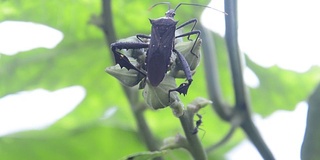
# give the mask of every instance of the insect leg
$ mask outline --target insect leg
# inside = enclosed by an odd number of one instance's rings
[[[129,69],[133,69],[137,71],[143,75],[146,76],[146,73],[143,72],[130,63],[129,59],[123,54],[117,51],[118,48],[118,50],[125,49],[135,49],[148,48],[150,44],[138,42],[116,42],[111,44],[111,49],[114,55],[116,64],[119,64],[121,68],[125,67],[126,68],[129,70]]]
[[[193,31],[193,28],[194,30],[196,23],[197,25],[197,19],[192,19],[190,20],[185,22],[176,28],[177,29],[179,29],[183,27],[192,23],[194,23],[192,28],[191,31]]]
[[[190,31],[193,31],[197,23],[197,19],[193,19],[189,20],[190,21],[185,22],[176,28],[176,30],[177,30],[192,23],[193,23],[193,25]],[[190,40],[190,35],[188,35],[187,39]]]
[[[138,38],[136,39],[139,39],[142,43],[143,41],[141,38],[151,39],[151,36],[147,35],[139,34],[135,36]]]
[[[185,58],[180,52],[175,49],[173,49],[173,50],[177,55],[182,65],[182,68],[185,74],[188,81],[188,83],[182,83],[178,88],[169,90],[169,96],[170,98],[170,94],[172,91],[176,91],[180,93],[181,94],[182,94],[186,95],[189,87],[191,84],[193,80],[192,81],[192,76],[190,68]]]
[[[195,31],[191,31],[177,36],[174,38],[178,38],[188,36],[189,37],[191,35],[195,35],[196,33],[196,40],[194,42],[190,52],[197,57],[197,56],[193,51],[194,48],[197,41],[198,40],[201,33],[199,30],[193,30]]]
[[[206,133],[207,132],[203,129],[201,128],[197,128],[200,130],[204,132],[202,136],[201,141],[203,139]]]

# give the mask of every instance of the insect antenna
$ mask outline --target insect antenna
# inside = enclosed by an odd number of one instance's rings
[[[161,4],[164,4],[168,5],[168,9],[169,11],[171,7],[171,3],[169,2],[161,2],[157,3],[153,5],[148,9],[149,11],[155,7]]]
[[[222,13],[226,15],[229,15],[225,12],[212,7],[204,5],[197,4],[191,3],[181,3],[179,4],[178,4],[174,10],[175,12],[180,6],[185,5],[189,5],[196,6],[200,7],[209,8]]]

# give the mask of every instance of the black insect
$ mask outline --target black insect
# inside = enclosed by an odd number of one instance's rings
[[[176,50],[174,46],[174,42],[176,38],[185,37],[187,36],[189,40],[191,34],[196,36],[195,42],[191,50],[191,54],[200,34],[200,30],[194,30],[195,26],[197,22],[197,19],[192,19],[184,23],[177,27],[178,22],[174,20],[175,13],[178,8],[182,5],[191,5],[205,7],[209,7],[196,4],[182,3],[178,4],[175,9],[170,9],[170,3],[166,2],[161,2],[153,5],[150,9],[160,4],[167,4],[169,9],[165,14],[165,17],[158,18],[153,20],[149,19],[152,26],[151,31],[151,36],[145,35],[137,35],[137,38],[142,42],[117,42],[111,44],[111,49],[114,54],[115,59],[116,63],[120,65],[121,68],[124,67],[128,69],[133,69],[146,76],[152,86],[157,86],[163,81],[164,77],[168,70],[171,54],[174,53],[176,54],[184,72],[188,82],[182,84],[178,87],[174,89],[169,90],[169,93],[175,91],[179,92],[181,94],[187,94],[188,89],[192,82],[192,75],[188,64],[184,56],[180,52]],[[147,48],[147,54],[145,67],[146,73],[138,68],[131,64],[128,58],[116,50],[127,49],[141,49],[143,48]],[[175,31],[192,23],[192,28],[189,32],[179,35],[175,36]],[[150,40],[150,42],[146,43],[141,40],[141,38],[145,38]]]
[[[199,129],[201,130],[203,129],[199,128],[201,126],[202,122],[202,116],[200,114],[196,113],[197,117],[200,118],[196,121],[196,125],[192,132],[192,134],[197,134]]]

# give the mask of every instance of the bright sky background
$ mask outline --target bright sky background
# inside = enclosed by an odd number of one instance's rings
[[[239,17],[239,35],[240,47],[243,52],[247,53],[250,58],[257,63],[265,67],[269,67],[273,65],[299,72],[305,72],[313,65],[320,65],[319,57],[320,47],[316,42],[319,42],[320,32],[320,23],[315,23],[320,13],[319,7],[320,1],[314,0],[283,0],[279,1],[273,0],[264,1],[250,0],[241,0],[238,5]],[[25,92],[24,91],[14,94],[6,96],[0,99],[0,136],[23,130],[34,129],[41,129],[50,125],[70,112],[82,101],[86,94],[85,88],[78,86],[71,86],[71,87],[60,89],[52,92],[41,89]],[[292,112],[284,111],[279,111],[264,119],[256,115],[254,119],[266,141],[275,155],[277,159],[299,159],[299,153],[304,131],[307,107],[306,103],[302,102],[297,105],[296,110]],[[7,21],[0,23],[0,64],[1,62],[1,54],[12,55],[38,47],[53,48],[63,39],[63,34],[59,31],[47,26],[40,24]],[[245,140],[226,155],[229,160],[248,159],[257,160],[260,156],[250,142]],[[224,35],[224,15],[218,12],[206,9],[205,13],[201,19],[205,26],[208,26],[220,35]],[[249,87],[259,87],[259,80],[251,70],[246,69],[244,74],[248,77],[246,81]],[[212,7],[223,10],[223,0],[213,0]],[[116,111],[113,110],[105,114],[107,117]],[[66,95],[73,93],[73,96],[66,99]],[[292,137],[287,136],[290,132]],[[44,101],[37,101],[42,98]],[[282,130],[285,126],[286,130]]]
[[[270,0],[266,1],[256,0],[242,0],[238,2],[238,21],[239,41],[240,49],[248,55],[250,59],[264,67],[268,67],[276,65],[284,69],[292,70],[298,72],[305,72],[314,65],[320,66],[319,56],[320,50],[320,24],[317,20],[320,14],[319,5],[320,7],[320,1],[314,0]],[[307,106],[305,102],[298,103],[294,112],[282,111],[278,111],[264,119],[258,116],[253,117],[263,137],[275,156],[279,160],[300,160],[300,149],[304,134],[306,120]],[[232,160],[244,159],[249,160],[258,160],[262,158],[253,146],[248,140],[245,140],[232,150],[226,155],[227,159]],[[224,16],[225,15],[207,8],[201,18],[201,20],[206,27],[224,36],[225,29]],[[255,88],[259,85],[259,81],[250,69],[245,69],[245,80],[249,86]],[[221,10],[224,8],[223,1],[219,0],[213,0],[208,6]]]
[[[86,93],[85,89],[81,86],[73,86],[61,89],[52,92],[42,89],[36,89],[32,91],[24,91],[14,94],[8,95],[0,99],[0,136],[16,132],[23,130],[36,129],[42,129],[54,123],[58,120],[63,117],[68,113],[72,111],[85,97]]]
[[[303,140],[304,133],[306,125],[306,116],[308,107],[306,102],[299,102],[294,111],[286,111],[280,110],[275,112],[269,116],[264,119],[258,115],[254,115],[253,119],[261,134],[266,143],[277,160],[300,160],[300,150]],[[228,152],[226,156],[228,160],[263,160],[259,153],[256,149],[248,139],[244,140],[230,151]]]
[[[299,72],[305,72],[313,65],[320,65],[319,57],[320,49],[320,45],[318,44],[320,41],[320,24],[318,21],[320,13],[319,7],[320,5],[320,1],[316,0],[238,0],[238,17],[239,41],[241,50],[247,54],[253,61],[265,67],[269,67],[273,65],[277,65],[282,68],[292,70]],[[206,9],[201,19],[204,25],[209,28],[223,36],[225,31],[224,18],[224,14],[210,9]],[[209,6],[222,10],[224,9],[223,0],[212,0]]]
[[[0,54],[11,55],[17,54],[17,53],[30,50],[36,48],[41,48],[41,47],[50,49],[55,47],[63,38],[63,33],[60,31],[45,25],[29,22],[9,21],[5,21],[0,23]]]

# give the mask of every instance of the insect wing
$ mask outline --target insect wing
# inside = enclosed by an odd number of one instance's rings
[[[173,44],[175,36],[175,31],[177,22],[171,19],[161,18],[160,19],[154,20],[150,20],[152,27],[150,43],[149,49],[147,55],[147,76],[152,86],[158,86],[163,79],[168,69],[171,53],[172,55]]]

